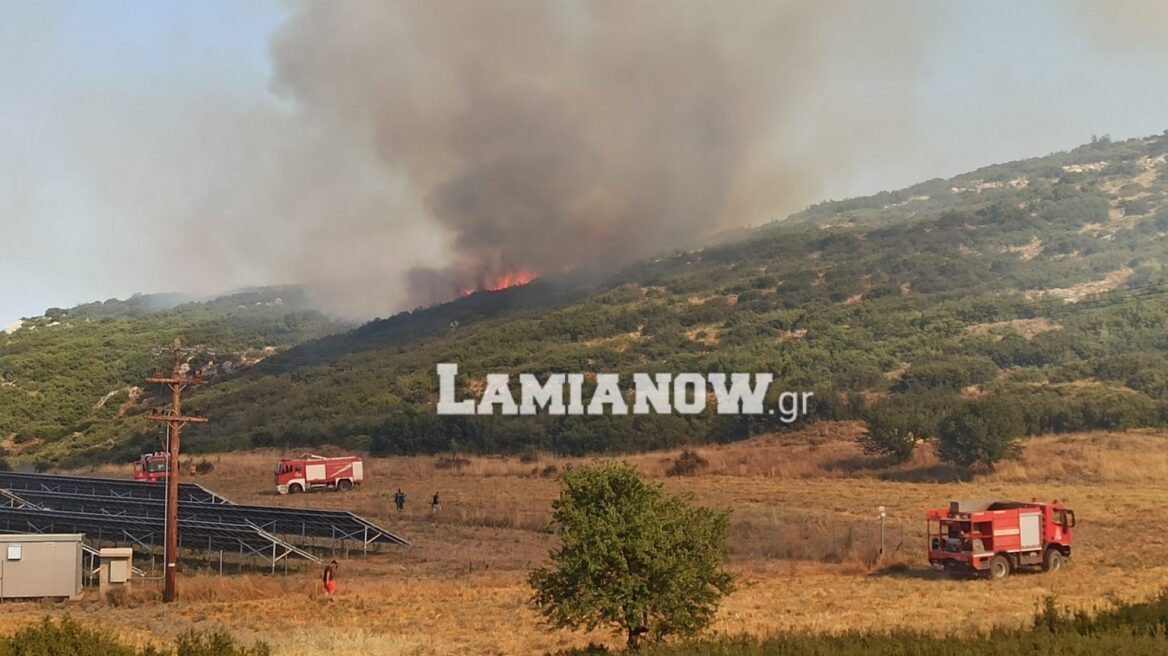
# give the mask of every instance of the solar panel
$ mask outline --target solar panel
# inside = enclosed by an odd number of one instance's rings
[[[0,487],[14,491],[25,490],[38,490],[97,496],[107,496],[146,499],[165,499],[166,491],[166,484],[119,479],[8,472],[0,472]],[[179,501],[186,501],[225,504],[230,502],[208,489],[196,483],[188,482],[179,482]]]
[[[303,538],[324,538],[336,542],[351,540],[361,542],[363,548],[380,543],[409,546],[409,541],[348,511],[304,509],[228,504],[196,503],[179,503],[179,518],[225,524],[247,524],[283,537],[287,541],[299,544],[307,544]],[[166,510],[162,500],[72,494],[42,490],[14,490],[10,493],[23,500],[47,509],[117,516],[140,517],[161,520]]]
[[[65,531],[85,534],[88,539],[97,544],[111,542],[151,549],[164,543],[165,528],[161,518],[92,514],[40,508],[0,506],[0,525],[8,532],[52,533]],[[254,526],[225,524],[179,518],[179,549],[237,551],[242,555],[256,555],[269,560],[273,565],[280,560],[293,555],[319,563],[318,557]]]

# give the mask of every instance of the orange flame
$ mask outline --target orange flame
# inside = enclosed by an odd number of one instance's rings
[[[499,291],[513,287],[526,285],[535,280],[538,276],[535,272],[529,269],[522,269],[511,272],[498,276],[491,280],[484,283],[477,289],[471,289],[465,288],[460,291],[459,296],[462,297],[468,296],[478,291]]]

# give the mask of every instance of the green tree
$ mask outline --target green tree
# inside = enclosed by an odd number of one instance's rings
[[[1025,429],[1023,414],[1017,405],[1004,399],[991,397],[985,400],[971,402],[958,407],[942,419],[939,425],[938,454],[943,460],[965,467],[981,463],[991,468],[1001,460],[1015,457],[1020,449],[1019,440]]]
[[[938,404],[932,405],[909,398],[894,397],[874,404],[866,413],[866,432],[859,437],[858,441],[867,453],[885,455],[898,463],[907,462],[912,456],[917,442],[936,436],[938,420]]]
[[[914,429],[915,418],[901,409],[882,405],[871,409],[866,418],[866,431],[857,439],[866,453],[884,455],[899,463],[907,462],[912,456],[918,436]]]
[[[895,395],[871,405],[864,413],[864,420],[868,429],[856,439],[867,453],[886,455],[895,462],[908,462],[918,441],[936,438],[938,421],[950,410],[954,403],[953,397],[944,393],[929,393],[929,395]]]
[[[532,603],[555,627],[570,628],[607,626],[625,635],[629,649],[637,649],[643,637],[655,641],[670,635],[692,635],[708,625],[720,599],[731,590],[733,578],[724,568],[729,514],[691,505],[686,499],[666,495],[659,484],[647,482],[628,464],[610,463],[570,470],[561,477],[561,496],[553,503],[552,526],[562,545],[551,553],[550,563],[531,572],[528,580],[535,590]]]

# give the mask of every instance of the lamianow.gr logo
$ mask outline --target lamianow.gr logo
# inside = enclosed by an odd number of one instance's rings
[[[631,406],[622,390],[620,373],[595,373],[595,388],[586,402],[584,395],[585,374],[580,373],[552,373],[542,382],[533,374],[518,375],[519,400],[512,394],[510,374],[487,373],[483,391],[479,398],[456,399],[457,364],[440,362],[437,366],[439,389],[437,415],[535,415],[543,412],[551,415],[668,414],[696,415],[705,411],[712,395],[717,413],[725,415],[775,415],[783,423],[792,423],[807,414],[812,392],[785,391],[777,395],[773,407],[765,407],[766,396],[774,377],[769,373],[679,373],[634,373]]]

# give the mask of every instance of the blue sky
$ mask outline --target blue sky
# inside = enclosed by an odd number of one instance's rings
[[[271,171],[291,164],[300,188],[315,182],[296,160],[320,159],[355,188],[356,203],[391,206],[395,213],[419,212],[398,180],[380,179],[359,163],[376,157],[359,143],[326,150],[329,126],[300,124],[296,102],[273,91],[272,37],[303,4],[262,0],[118,1],[0,0],[0,329],[18,317],[37,315],[49,307],[157,291],[211,292],[244,285],[291,282],[318,272],[268,262],[280,256],[302,261],[317,232],[329,223],[330,208],[303,208],[305,199],[265,199],[285,188]],[[904,36],[920,45],[901,107],[894,108],[905,140],[890,158],[886,143],[867,147],[862,133],[837,148],[850,165],[845,173],[818,170],[817,200],[875,192],[992,163],[1067,149],[1104,133],[1120,139],[1168,130],[1168,72],[1159,38],[1168,33],[1168,11],[1155,2],[922,2],[893,4],[907,17]],[[905,71],[887,70],[888,80],[874,74],[856,86],[853,113],[892,110],[865,106],[865,99],[892,80],[903,86]],[[241,218],[290,207],[309,212],[294,233],[281,234],[280,223],[251,223]],[[421,220],[407,228],[408,255],[423,261],[441,254]],[[252,195],[238,199],[228,192],[236,184],[254,187]],[[346,254],[322,253],[321,271]],[[849,113],[833,118],[846,133]],[[401,272],[388,263],[379,276]],[[290,147],[289,133],[306,140]]]

